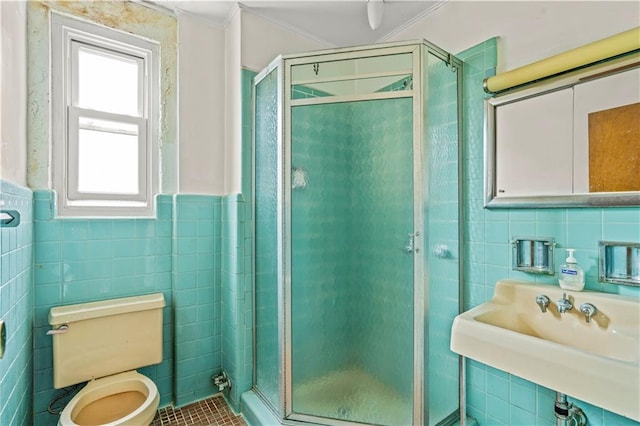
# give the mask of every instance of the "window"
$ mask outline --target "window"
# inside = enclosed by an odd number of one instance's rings
[[[153,197],[158,188],[157,151],[159,111],[158,45],[148,40],[123,32],[52,13],[52,93],[53,153],[52,164],[53,186],[57,193],[57,211],[59,216],[152,216],[154,212]]]

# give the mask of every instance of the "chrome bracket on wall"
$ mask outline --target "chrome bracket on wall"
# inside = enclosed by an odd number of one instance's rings
[[[513,247],[512,252],[512,269],[529,273],[555,275],[554,266],[554,257],[553,253],[555,245],[555,238],[547,237],[514,237],[511,243]]]
[[[4,357],[6,345],[6,331],[5,322],[4,320],[0,320],[0,359]]]
[[[625,285],[640,286],[640,243],[605,241],[599,241],[599,281]]]
[[[0,210],[0,227],[17,227],[20,222],[20,213],[16,210]]]
[[[420,236],[420,235],[419,231],[415,231],[417,232],[407,234],[409,238],[407,244],[404,248],[404,252],[407,254],[419,253],[420,252],[419,248],[416,247],[416,238]]]

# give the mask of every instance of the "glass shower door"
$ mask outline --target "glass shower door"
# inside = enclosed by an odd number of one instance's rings
[[[255,203],[255,225],[254,304],[255,325],[254,332],[254,353],[256,366],[254,376],[254,385],[259,394],[277,411],[282,405],[280,364],[280,343],[278,285],[278,152],[278,88],[279,68],[274,68],[259,80],[255,87],[255,172],[256,176],[254,185]]]
[[[300,105],[291,107],[291,312],[291,355],[292,410],[295,416],[308,416],[381,425],[412,424],[414,383],[414,169],[413,100],[410,96],[397,98]]]

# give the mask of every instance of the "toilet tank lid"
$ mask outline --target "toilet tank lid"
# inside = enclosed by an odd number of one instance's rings
[[[49,325],[56,325],[67,324],[76,321],[86,320],[94,318],[120,314],[131,312],[162,308],[165,304],[164,295],[160,293],[153,294],[114,299],[55,307],[51,308],[49,315]]]

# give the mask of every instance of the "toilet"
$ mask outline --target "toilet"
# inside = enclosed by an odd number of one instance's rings
[[[49,313],[50,333],[53,339],[53,382],[56,389],[84,382],[88,382],[65,407],[60,416],[58,425],[68,426],[97,425],[149,425],[152,421],[159,406],[159,393],[153,381],[134,370],[162,362],[162,317],[165,301],[162,293],[55,307]]]

